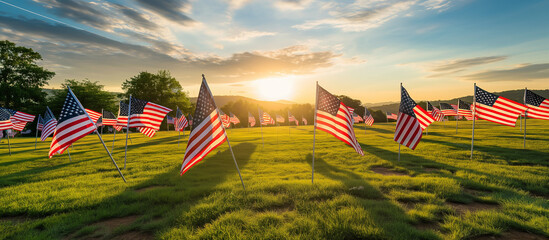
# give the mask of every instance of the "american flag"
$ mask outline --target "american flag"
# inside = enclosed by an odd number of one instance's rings
[[[396,120],[398,119],[398,115],[388,112],[386,112],[386,115],[387,119],[391,119]]]
[[[471,108],[471,104],[466,102],[459,99],[458,101],[458,105],[457,107],[459,116],[463,116],[464,117],[468,120],[473,120],[473,116]]]
[[[222,121],[223,127],[225,128],[229,128],[230,126],[230,117],[221,110],[219,110],[220,117]]]
[[[302,121],[304,125],[307,125],[307,119],[303,117],[302,116]]]
[[[176,123],[175,125],[176,131],[184,131],[184,129],[188,126],[188,122],[185,116],[178,107],[177,109],[176,114]]]
[[[275,122],[273,118],[266,112],[264,112],[260,110],[260,121],[261,125],[264,125],[275,124]]]
[[[353,123],[355,122],[359,123],[363,121],[364,121],[363,118],[358,115],[359,114],[354,113],[352,114],[353,118]]]
[[[127,126],[128,116],[128,112],[129,108],[128,104],[127,104],[122,101],[120,101],[119,104],[119,108],[117,120],[115,128],[118,131],[122,130],[122,128]]]
[[[43,119],[41,115],[39,115],[37,123],[37,129],[38,131],[42,131],[44,123]]]
[[[0,108],[0,131],[11,129],[13,126],[10,119],[11,115],[10,112],[3,108]]]
[[[508,126],[515,127],[516,121],[520,114],[526,110],[527,106],[524,105],[486,91],[476,86],[475,87],[475,103],[474,110],[477,117],[493,122]]]
[[[451,104],[445,103],[439,103],[440,109],[445,116],[456,116],[457,114],[456,110]]]
[[[17,122],[13,123],[13,129],[17,131],[22,131],[26,125],[28,123],[26,122]]]
[[[102,119],[102,117],[100,117],[95,124],[96,124],[97,127],[99,127],[103,126]]]
[[[163,106],[147,101],[132,97],[130,97],[130,101],[131,107],[130,106],[129,127],[133,127],[138,128],[140,127],[145,128],[150,128],[156,131],[160,129],[161,122],[162,122],[166,114],[172,110]]]
[[[352,147],[353,147],[355,151],[361,155],[364,155],[362,150],[356,139],[352,122],[352,116],[348,107],[343,104],[339,99],[321,87],[317,83],[316,121],[315,125],[317,128],[330,134]]]
[[[142,127],[138,127],[138,130],[143,134],[151,138],[156,134],[156,130],[152,129],[153,128]]]
[[[289,112],[288,113],[288,118],[289,122],[293,122],[291,121],[295,122],[296,126],[300,125],[299,124],[298,120]]]
[[[373,117],[369,111],[366,107],[364,107],[365,113],[364,112],[364,116],[363,118],[366,125],[371,126],[372,126],[374,122],[374,118]]]
[[[88,109],[85,109],[85,110],[88,114],[94,123],[96,123],[101,116],[101,114],[92,110]]]
[[[196,109],[194,114],[193,123],[180,173],[182,175],[197,163],[201,161],[207,154],[220,145],[226,140],[225,130],[222,126],[222,123],[214,101],[213,96],[206,82],[205,78],[203,78],[196,104]]]
[[[230,122],[234,124],[240,123],[240,121],[237,116],[236,116],[232,113],[230,113]]]
[[[41,134],[41,141],[45,141],[55,130],[57,126],[57,122],[58,123],[48,106],[47,109],[44,115],[43,122],[44,122],[44,126],[42,131]]]
[[[102,120],[103,124],[103,125],[110,126],[115,126],[117,122],[117,119],[113,113],[109,111],[103,110]]]
[[[193,122],[193,118],[191,114],[188,114],[187,116],[188,126],[192,126]]]
[[[277,114],[276,117],[276,122],[279,123],[284,123],[285,122],[285,118],[284,118],[281,116]]]
[[[171,125],[175,124],[174,118],[168,115],[166,116],[167,120],[167,124],[173,124]]]
[[[432,117],[411,98],[404,87],[401,87],[401,100],[394,138],[394,141],[398,142],[398,143],[408,147],[413,150],[417,146],[421,139],[423,130],[427,128],[431,123],[435,121]]]
[[[6,109],[10,114],[12,123],[17,122],[30,122],[34,121],[35,116],[33,115],[18,111],[10,109],[0,107],[0,109]]]
[[[255,118],[249,111],[248,116],[248,123],[250,124],[250,128],[251,127],[255,126],[256,123]]]
[[[84,137],[90,133],[96,130],[96,126],[90,119],[84,108],[80,104],[69,87],[68,93],[61,112],[58,123],[56,127],[50,147],[49,158],[56,154],[62,154],[71,144]]]
[[[547,120],[549,120],[549,100],[531,91],[526,89],[525,91],[524,98],[524,102],[527,107],[528,107],[527,114],[528,117],[533,118]]]
[[[445,117],[444,116],[443,112],[439,109],[435,107],[429,102],[427,102],[427,113],[428,113],[437,121],[443,121],[441,120]]]
[[[354,108],[348,107],[346,108],[348,108],[351,115],[353,115],[354,111]]]

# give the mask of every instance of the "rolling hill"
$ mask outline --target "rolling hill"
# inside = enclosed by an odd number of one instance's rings
[[[247,101],[253,104],[256,104],[262,107],[263,109],[271,111],[276,111],[291,106],[292,104],[296,104],[296,103],[289,101],[285,100],[273,101],[262,101],[242,96],[214,96],[214,99],[218,107],[222,107],[231,102],[236,102],[234,101],[242,100]],[[196,101],[197,97],[191,97],[190,99],[192,103],[196,103]]]

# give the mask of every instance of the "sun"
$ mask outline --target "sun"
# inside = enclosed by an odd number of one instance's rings
[[[267,78],[254,81],[253,85],[254,84],[257,90],[260,99],[268,101],[275,101],[284,99],[287,100],[291,98],[293,94],[295,81],[290,77],[273,77],[271,78]]]

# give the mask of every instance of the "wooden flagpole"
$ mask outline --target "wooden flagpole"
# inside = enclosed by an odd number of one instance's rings
[[[259,116],[258,118],[261,131],[262,145],[262,150],[264,147],[264,141],[262,127],[262,117],[261,115],[259,105],[258,108],[258,116]]]
[[[124,169],[126,169],[127,153],[127,149],[129,134],[129,127],[131,115],[131,101],[132,97],[131,93],[129,98],[128,115],[127,123],[126,136],[125,152],[124,161]]]
[[[470,159],[472,160],[473,155],[474,143],[474,132],[475,128],[476,112],[476,83],[474,83],[474,87],[473,102],[473,118],[472,131],[471,148],[471,152]]]
[[[95,127],[95,131],[97,135],[105,149],[112,161],[125,183],[126,181],[126,180],[116,163],[108,149],[105,144],[100,134],[98,133],[97,128],[98,127]],[[69,86],[66,87],[68,88],[70,95],[71,93],[78,103],[81,109],[85,109],[84,108],[80,102],[74,95],[72,92],[72,91]],[[85,111],[84,111],[89,120],[95,125],[92,120],[88,113]]]
[[[236,167],[242,184],[244,191],[245,189],[245,187],[242,176],[237,163],[234,153],[230,144],[229,138],[227,136],[226,130],[223,124],[221,124],[224,130],[224,134],[229,147],[231,153]],[[202,74],[203,80],[210,94],[211,97],[212,95],[212,102],[213,100],[215,107],[216,105],[217,116],[218,114],[218,120],[222,123],[222,121],[220,115],[219,109],[215,103],[215,99],[213,99],[213,95],[206,82],[204,74]]]
[[[36,127],[35,142],[35,151],[37,148],[37,141],[38,129],[39,121],[41,118],[41,114],[39,114],[39,116]]]
[[[528,109],[527,108],[525,112],[524,123],[523,146],[523,148],[526,149],[526,144],[525,146],[526,138],[526,127],[527,113]],[[523,102],[526,106],[526,94],[527,88],[525,88],[525,93],[523,98]]]
[[[455,115],[456,121],[456,135],[458,132],[458,128],[459,112],[459,98],[458,100],[456,112],[456,117]]]
[[[319,88],[318,81],[316,83],[316,87],[315,104],[315,108],[314,125],[313,142],[312,167],[312,184],[314,184],[314,168],[315,152],[316,134],[317,117],[318,99],[318,86]]]

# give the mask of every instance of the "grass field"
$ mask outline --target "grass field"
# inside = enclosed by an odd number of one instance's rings
[[[123,172],[128,182],[122,181],[95,134],[74,143],[70,163],[67,154],[47,159],[49,143],[40,142],[34,152],[34,138],[16,138],[12,140],[12,156],[8,155],[6,139],[0,146],[0,239],[108,239],[112,238],[129,239],[454,239],[489,239],[494,236],[510,239],[545,239],[549,233],[549,121],[528,120],[527,150],[522,149],[522,134],[518,128],[512,128],[481,121],[477,123],[474,160],[470,161],[471,122],[460,122],[459,134],[455,134],[455,123],[434,123],[415,151],[402,147],[401,161],[397,161],[398,144],[392,141],[395,123],[381,123],[365,130],[362,124],[354,127],[366,156],[359,156],[351,148],[324,132],[317,132],[315,168],[315,182],[311,185],[312,139],[312,126],[292,127],[290,136],[287,127],[264,128],[264,147],[259,129],[229,129],[228,134],[246,186],[244,191],[227,145],[222,145],[184,175],[179,174],[187,137],[177,146],[177,132],[160,132],[152,139],[137,133],[132,134],[133,143],[129,145],[127,167]],[[124,155],[123,135],[119,133],[113,156],[122,168]],[[104,134],[108,148],[112,146],[112,135]]]

